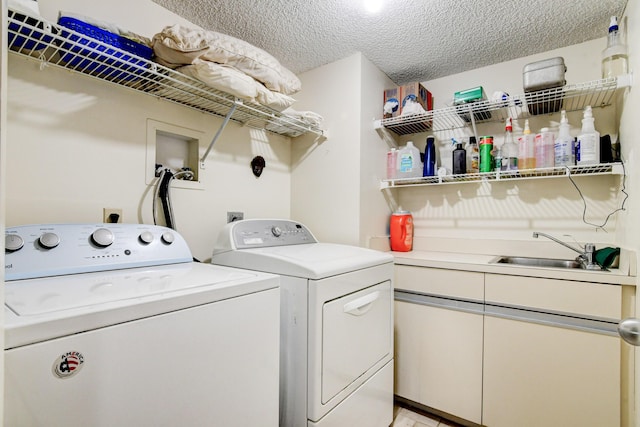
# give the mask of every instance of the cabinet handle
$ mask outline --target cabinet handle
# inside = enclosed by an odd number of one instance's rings
[[[632,318],[628,318],[621,321],[618,326],[618,331],[621,337],[628,343],[635,346],[640,346],[640,319]]]
[[[350,302],[344,305],[343,309],[345,313],[358,316],[362,315],[369,311],[372,305],[372,303],[380,297],[380,291],[376,291],[357,299]]]

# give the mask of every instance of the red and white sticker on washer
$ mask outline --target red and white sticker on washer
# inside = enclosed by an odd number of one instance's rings
[[[74,375],[78,373],[82,367],[84,362],[84,357],[81,352],[74,351],[70,351],[63,354],[54,361],[52,368],[53,373],[59,378],[69,378]]]

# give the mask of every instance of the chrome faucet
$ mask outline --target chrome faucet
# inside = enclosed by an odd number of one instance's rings
[[[584,248],[578,249],[548,234],[534,231],[532,237],[537,238],[541,236],[545,237],[570,249],[580,254],[576,259],[585,269],[592,270],[602,270],[601,266],[594,262],[595,254],[595,246],[593,243],[589,243],[585,244]]]

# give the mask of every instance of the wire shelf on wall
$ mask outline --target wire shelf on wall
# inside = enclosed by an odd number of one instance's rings
[[[452,175],[434,176],[415,178],[385,179],[381,181],[380,189],[400,188],[409,187],[435,185],[470,183],[524,180],[573,176],[616,175],[621,175],[625,172],[621,163],[609,163],[603,164],[580,166],[565,166],[549,168],[529,169],[518,171],[497,171],[478,173]]]
[[[308,133],[323,136],[323,130],[308,123],[259,104],[240,100],[231,95],[213,88],[198,80],[133,53],[37,17],[27,16],[9,9],[8,14],[8,31],[9,47],[12,53],[35,58],[43,62],[41,67],[51,65],[67,69],[159,98],[167,100],[203,112],[222,117],[229,115],[230,120],[253,127],[266,129],[271,132],[291,137],[295,137]]]
[[[584,109],[588,105],[595,107],[604,107],[611,104],[618,89],[632,86],[630,74],[625,76],[596,80],[584,83],[568,85],[561,87],[511,96],[504,100],[486,100],[437,109],[418,114],[389,118],[375,121],[374,128],[383,127],[399,135],[411,134],[432,131],[440,131],[460,128],[471,124],[472,120],[476,123],[491,122],[504,122],[508,117],[517,118],[525,118],[541,114],[549,114],[563,109],[567,111],[576,111]]]

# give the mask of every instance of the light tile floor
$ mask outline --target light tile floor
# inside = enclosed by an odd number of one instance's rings
[[[394,420],[390,427],[462,427],[462,426],[447,420],[442,419],[434,415],[418,413],[406,408],[395,405],[394,408]]]

